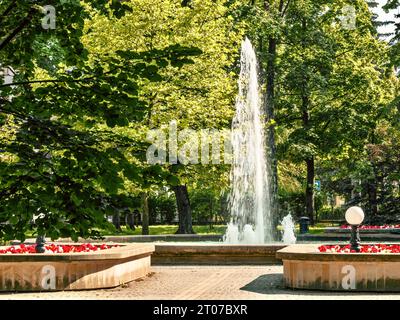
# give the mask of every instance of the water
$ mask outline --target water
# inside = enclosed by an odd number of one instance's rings
[[[233,162],[230,176],[231,180],[231,192],[229,198],[231,217],[224,240],[226,243],[237,244],[262,244],[273,241],[272,223],[270,205],[270,198],[269,177],[267,168],[267,156],[264,132],[264,120],[262,98],[259,92],[258,71],[256,56],[250,41],[246,38],[242,43],[241,58],[241,70],[239,80],[239,91],[236,103],[236,113],[232,125],[232,134],[231,138],[233,150]]]
[[[286,215],[281,222],[282,228],[283,228],[282,233],[282,242],[285,244],[292,244],[296,243],[295,228],[295,224],[294,222],[291,214]]]

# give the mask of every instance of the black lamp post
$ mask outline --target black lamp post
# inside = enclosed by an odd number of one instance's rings
[[[350,246],[351,244],[350,250],[353,250],[357,252],[360,252],[361,247],[360,246],[360,242],[359,225],[363,222],[364,218],[364,213],[362,209],[360,207],[354,206],[355,207],[351,207],[346,211],[345,216],[345,218],[348,223],[351,227],[351,233]]]
[[[45,236],[43,235],[39,235],[36,239],[36,248],[35,246],[36,253],[44,253],[45,251]]]
[[[350,250],[355,250],[353,251],[359,252],[361,248],[360,245],[360,241],[359,226],[357,225],[351,225],[351,236],[350,243],[351,245]]]

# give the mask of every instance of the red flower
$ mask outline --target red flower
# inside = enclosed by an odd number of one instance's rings
[[[395,229],[400,228],[400,225],[398,224],[396,225],[384,225],[380,226],[374,225],[363,225],[359,227],[359,229],[364,230],[384,229]],[[352,227],[348,225],[343,225],[339,227],[341,228],[339,229],[349,229]]]
[[[398,244],[376,244],[374,245],[361,245],[360,252],[361,253],[400,253],[400,245]],[[324,253],[328,252],[333,253],[347,253],[349,252],[353,253],[357,253],[353,250],[350,250],[350,245],[323,245],[318,248],[319,252],[323,252]]]
[[[45,245],[46,253],[62,253],[85,252],[89,252],[93,251],[104,250],[120,246],[118,245],[105,245],[107,244],[95,245],[89,243],[78,245],[58,245],[51,243],[52,244]],[[12,246],[4,249],[0,249],[0,254],[5,254],[9,253],[14,254],[37,253],[35,249],[36,245],[28,245],[22,244],[16,247]]]

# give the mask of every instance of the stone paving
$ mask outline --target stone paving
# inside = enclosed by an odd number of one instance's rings
[[[330,299],[372,300],[387,299],[400,299],[400,294],[341,293],[291,290],[284,288],[282,284],[283,266],[153,266],[151,275],[117,288],[100,290],[51,292],[52,293],[0,293],[0,299],[54,299],[61,300],[105,299],[122,300],[126,299],[161,300],[165,299],[172,300],[196,300],[200,299],[211,300],[229,299],[234,300],[244,300],[248,299],[257,300]]]

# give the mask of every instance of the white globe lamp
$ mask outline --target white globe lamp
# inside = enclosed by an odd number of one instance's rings
[[[358,252],[360,252],[361,247],[360,244],[359,225],[363,222],[364,218],[364,214],[363,209],[357,206],[353,206],[348,209],[347,210],[345,214],[345,218],[348,223],[351,227],[351,237],[350,242],[351,248],[350,246],[351,251]]]
[[[363,222],[364,218],[364,214],[363,209],[357,206],[353,206],[348,209],[347,210],[345,214],[345,218],[349,225],[359,225]]]

